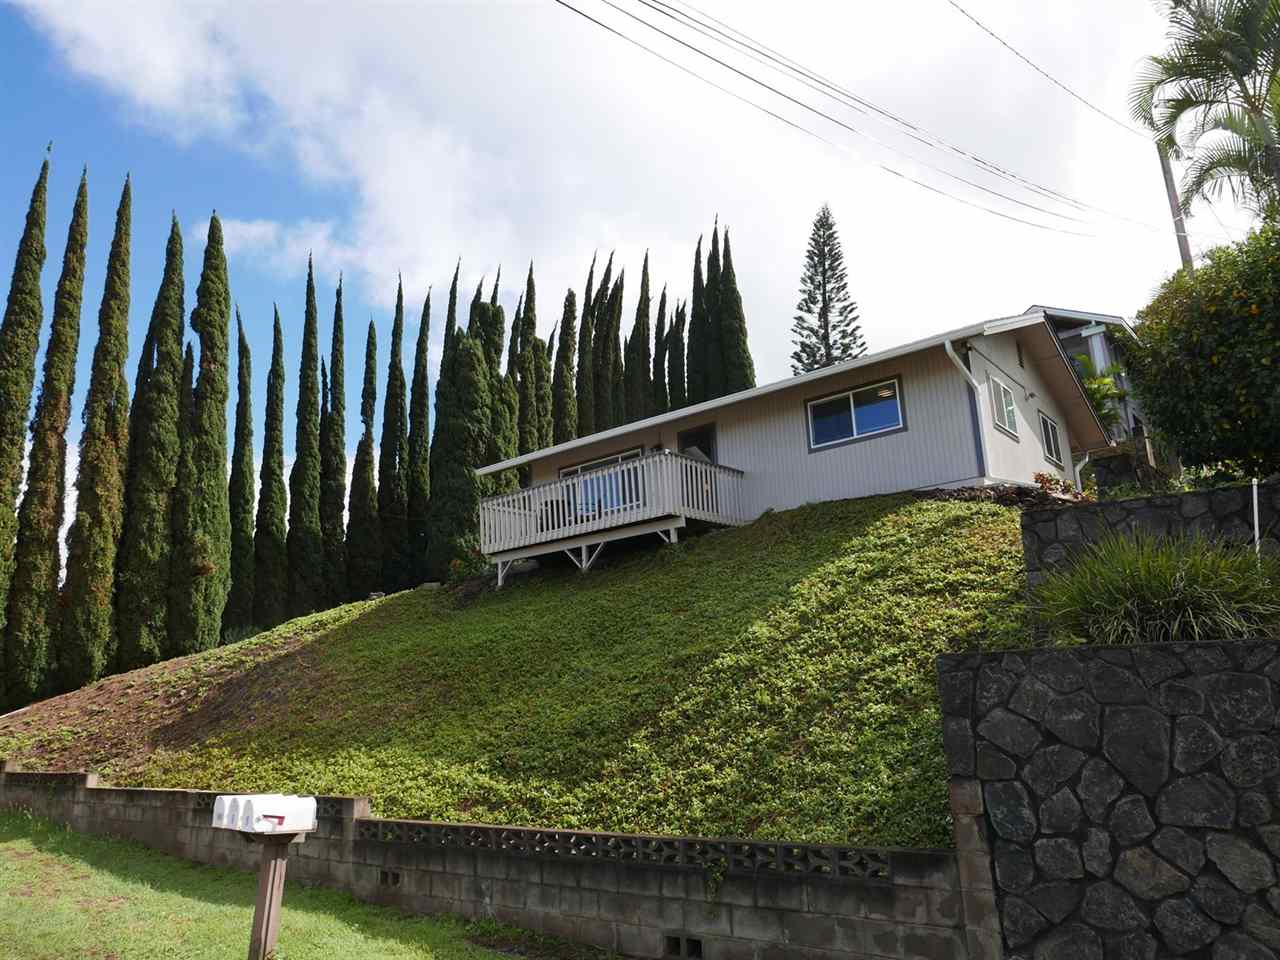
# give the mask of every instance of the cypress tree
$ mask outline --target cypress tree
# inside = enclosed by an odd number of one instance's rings
[[[440,365],[437,374],[435,394],[436,427],[432,432],[429,457],[431,475],[437,475],[439,468],[439,446],[442,438],[439,427],[442,417],[442,411],[451,391],[452,347],[457,330],[456,313],[457,309],[460,260],[455,267],[449,294]]]
[[[641,284],[634,323],[629,340],[627,372],[626,419],[632,421],[643,419],[652,413],[652,356],[651,352],[649,256],[647,251],[643,262]]]
[[[171,220],[163,277],[154,303],[131,410],[131,426],[123,530],[117,562],[116,593],[117,667],[126,671],[158,661],[167,647],[168,592],[173,544],[173,499],[180,452],[179,407],[183,358],[184,292],[182,235],[176,216]]]
[[[705,350],[707,318],[700,235],[696,247],[692,291],[687,333],[687,363],[685,368],[687,403],[693,405],[708,399],[705,369]]]
[[[597,295],[594,371],[595,409],[595,424],[597,431],[607,430],[620,422],[615,412],[615,392],[620,392],[622,385],[615,377],[615,360],[621,361],[617,354],[618,336],[615,332],[614,323],[615,306],[620,310],[623,277],[621,273],[611,287],[606,287],[603,281]]]
[[[501,265],[499,265],[495,276],[495,280],[492,288],[490,300],[490,305],[494,307],[498,307],[498,296],[501,272]]]
[[[745,317],[732,260],[728,228],[724,232],[724,263],[719,296],[721,320],[722,354],[722,367],[724,374],[724,392],[731,393],[753,388],[755,384],[754,362],[750,351]]]
[[[626,422],[626,402],[623,388],[624,378],[623,355],[621,344],[621,321],[622,315],[624,272],[615,285],[616,298],[611,295],[610,302],[610,310],[612,337],[612,345],[610,349],[610,358],[612,366],[611,385],[612,389],[611,398],[611,425],[616,426]]]
[[[284,401],[285,376],[283,335],[279,312],[275,309],[274,314],[272,358],[268,376],[263,449],[254,539],[254,623],[263,630],[275,626],[288,618],[289,580],[286,523],[287,506],[283,467]]]
[[[537,441],[539,449],[551,446],[553,442],[554,430],[551,356],[549,345],[540,338],[535,337],[534,363],[535,383],[535,398]]]
[[[382,534],[378,514],[378,503],[374,469],[374,443],[373,428],[376,405],[376,378],[377,372],[376,329],[371,319],[367,331],[361,403],[362,432],[354,460],[349,503],[349,518],[346,543],[348,578],[352,600],[361,600],[382,589]]]
[[[513,379],[517,392],[517,453],[523,455],[539,449],[538,436],[538,424],[536,366],[534,354],[536,345],[531,338],[522,343]]]
[[[191,419],[179,469],[179,485],[185,489],[175,502],[175,539],[169,615],[169,640],[172,653],[188,653],[216,646],[220,636],[220,622],[228,594],[231,532],[226,472],[228,464],[226,410],[228,395],[228,332],[230,312],[230,295],[220,219],[215,215],[211,218],[200,282],[190,323],[200,342],[200,367],[191,401]]]
[[[295,460],[289,477],[289,524],[287,536],[289,587],[289,614],[295,618],[321,608],[325,590],[323,540],[320,524],[320,482],[318,352],[318,323],[312,260],[309,256],[306,288],[303,339],[296,418]]]
[[[559,444],[574,439],[577,435],[578,418],[574,379],[574,360],[576,312],[576,297],[571,287],[566,293],[561,320],[558,330],[559,335],[555,359],[552,387],[552,443]]]
[[[404,320],[402,282],[398,289],[391,338],[379,455],[378,482],[378,512],[382,529],[383,561],[383,589],[387,592],[403,589],[410,582],[412,561],[409,552],[406,470],[407,462],[407,430],[406,387],[402,361],[402,351]]]
[[[488,448],[487,425],[490,421],[490,372],[483,346],[477,336],[460,335],[455,338],[456,352],[452,388],[456,396],[440,415],[437,431],[441,438],[440,470],[433,472],[433,488],[428,535],[428,567],[432,576],[442,578],[450,574],[455,564],[467,565],[473,560],[478,547],[477,536],[480,489],[475,469],[482,464]]]
[[[584,293],[582,316],[578,334],[578,358],[575,379],[576,423],[576,436],[588,436],[595,431],[594,420],[594,372],[593,363],[594,349],[593,336],[594,330],[592,285],[596,259],[594,254]]]
[[[16,708],[36,699],[46,688],[57,627],[58,589],[61,566],[58,540],[65,509],[66,430],[69,423],[79,336],[87,235],[87,177],[82,174],[73,210],[62,267],[55,295],[50,339],[45,353],[42,382],[31,428],[32,439],[26,485],[17,519],[17,540],[4,634],[2,682],[6,685],[0,702]]]
[[[703,365],[707,400],[718,398],[726,393],[726,380],[723,362],[724,351],[723,342],[724,337],[723,302],[721,295],[722,272],[718,224],[713,229],[713,235],[708,259],[706,285],[704,295],[706,312]]]
[[[230,523],[230,587],[222,619],[222,634],[225,641],[238,639],[248,634],[253,626],[255,585],[254,514],[255,497],[252,416],[252,377],[251,354],[237,306],[236,317],[238,355],[237,374],[237,401],[235,410],[234,437],[228,492]]]
[[[522,325],[523,303],[523,294],[518,300],[508,344],[507,362],[506,371],[509,375],[515,375],[518,368],[520,349],[520,336]]]
[[[792,329],[795,350],[792,355],[792,373],[799,374],[862,356],[866,349],[858,323],[857,306],[849,295],[847,274],[835,222],[829,207],[824,203],[813,224],[807,250],[797,311]]]
[[[16,503],[21,485],[27,420],[35,378],[35,361],[43,315],[40,282],[45,256],[45,233],[49,160],[43,161],[30,201],[23,232],[19,242],[3,320],[0,324],[0,616],[4,616],[13,570],[13,552],[17,526]]]
[[[670,407],[667,385],[667,344],[668,340],[666,324],[667,292],[664,284],[660,297],[654,335],[654,348],[651,377],[652,383],[652,413],[657,414],[666,413]]]
[[[425,581],[426,529],[430,492],[429,434],[429,340],[431,301],[429,288],[424,304],[415,349],[414,365],[410,391],[407,474],[407,496],[409,552],[413,562],[413,585]]]
[[[345,341],[342,294],[342,281],[340,277],[336,291],[327,384],[323,391],[322,405],[326,412],[321,425],[320,521],[325,563],[325,605],[332,606],[344,603],[349,595],[346,570],[345,517],[346,487],[345,392]]]
[[[667,379],[671,410],[679,409],[689,404],[686,389],[685,352],[685,332],[687,319],[686,304],[682,303],[677,306],[668,337],[667,350]]]
[[[68,533],[66,575],[62,595],[58,654],[59,686],[64,690],[73,690],[102,676],[116,653],[113,606],[117,554],[124,511],[124,480],[127,466],[129,397],[125,369],[128,351],[131,203],[131,183],[127,177],[119,203],[99,315],[99,334],[94,352],[84,410],[76,484],[77,497],[75,518]]]

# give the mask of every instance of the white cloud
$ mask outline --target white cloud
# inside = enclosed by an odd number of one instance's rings
[[[672,57],[836,141],[832,150],[610,36],[552,3],[288,4],[41,3],[25,0],[29,16],[77,70],[118,94],[139,119],[184,140],[211,136],[296,168],[309,183],[332,191],[335,206],[293,223],[273,222],[227,198],[219,203],[231,254],[283,276],[300,275],[311,249],[324,276],[344,269],[379,303],[390,304],[401,270],[412,303],[433,283],[439,296],[461,254],[466,286],[504,263],[507,291],[515,292],[530,258],[537,262],[542,333],[557,321],[565,286],[581,289],[592,250],[617,248],[634,296],[642,254],[650,249],[655,283],[687,297],[694,240],[717,212],[729,223],[761,381],[785,375],[798,276],[811,218],[822,201],[831,202],[843,237],[852,287],[872,349],[1040,302],[1130,314],[1177,261],[1154,150],[1057,92],[941,2],[922,7],[906,24],[898,5],[703,1],[713,13],[886,107],[1035,180],[1154,225],[1154,233],[1089,213],[1086,240],[1018,226],[920,189],[877,169],[878,160],[1019,216],[1029,212],[972,192],[666,44]],[[975,12],[1032,57],[1108,110],[1122,116],[1135,61],[1161,47],[1160,18],[1146,4],[1120,6],[1106,0],[1057,5],[971,0]],[[923,151],[876,119],[792,84],[786,90],[905,151]],[[591,0],[580,5],[652,45],[664,41]],[[1220,232],[1210,218],[1194,218],[1198,247]],[[927,155],[954,172],[983,179],[957,160]],[[760,64],[742,61],[755,75],[780,82]]]

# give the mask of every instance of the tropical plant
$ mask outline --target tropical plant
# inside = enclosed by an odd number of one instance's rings
[[[1256,557],[1251,546],[1238,546],[1203,537],[1161,537],[1139,531],[1129,535],[1112,534],[1087,547],[1070,565],[1050,574],[1034,591],[1035,615],[1051,634],[1087,640],[1099,644],[1222,641],[1259,636],[1280,637],[1280,559],[1271,555]]]
[[[1188,163],[1182,186],[1182,204],[1186,212],[1197,198],[1213,200],[1227,190],[1233,199],[1262,214],[1275,207],[1280,194],[1280,3],[1275,0],[1168,0],[1167,52],[1147,58],[1140,68],[1130,94],[1132,116],[1155,134],[1157,142]]]
[[[1093,409],[1099,419],[1109,431],[1118,426],[1120,422],[1118,404],[1125,398],[1126,393],[1118,384],[1117,378],[1122,375],[1123,371],[1119,364],[1114,363],[1099,371],[1091,358],[1084,353],[1072,358],[1080,378],[1081,383]]]

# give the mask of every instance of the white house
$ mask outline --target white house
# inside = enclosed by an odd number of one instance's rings
[[[1034,482],[1037,472],[1076,482],[1089,454],[1113,443],[1090,405],[1055,323],[1057,311],[1036,306],[1022,314],[969,326],[819,370],[616,427],[484,467],[480,475],[528,465],[531,483],[523,490],[484,499],[480,512],[481,549],[498,567],[500,585],[511,561],[562,550],[586,570],[607,541],[653,533],[672,541],[690,520],[730,526],[749,522],[770,509],[788,509],[807,503],[927,488]],[[1100,322],[1115,318],[1070,311],[1072,321],[1094,317]]]

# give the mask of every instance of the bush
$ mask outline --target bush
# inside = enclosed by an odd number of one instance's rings
[[[1131,536],[1112,535],[1088,547],[1070,566],[1049,575],[1034,592],[1035,615],[1052,636],[1081,639],[1100,644],[1219,641],[1261,636],[1280,637],[1280,560],[1272,556],[1255,557],[1252,547],[1235,546],[1200,537],[1158,537],[1140,532]]]
[[[1213,249],[1191,277],[1181,270],[1165,282],[1155,299],[1138,314],[1137,339],[1119,341],[1136,396],[1159,432],[1172,442],[1187,466],[1212,466],[1226,462],[1244,476],[1265,476],[1280,469],[1280,431],[1274,427],[1280,417],[1280,225],[1267,224],[1239,244]]]

